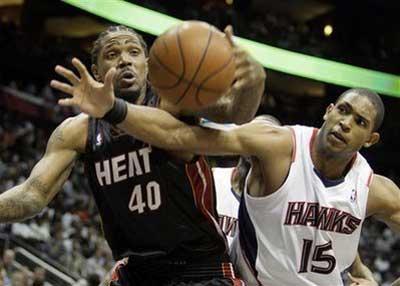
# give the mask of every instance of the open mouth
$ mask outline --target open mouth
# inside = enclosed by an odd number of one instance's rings
[[[347,143],[346,139],[339,133],[335,131],[331,132],[330,135],[336,139],[336,140],[341,142],[345,144]]]
[[[121,73],[119,77],[120,86],[123,88],[125,88],[131,86],[136,80],[136,74],[131,71],[125,71]]]

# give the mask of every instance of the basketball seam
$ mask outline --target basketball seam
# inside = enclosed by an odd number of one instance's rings
[[[197,99],[200,89],[206,92],[217,93],[221,93],[221,90],[202,86],[210,77],[214,76],[218,73],[229,64],[233,57],[233,55],[228,59],[227,63],[220,68],[215,71],[205,79],[199,84],[189,80],[184,77],[186,69],[185,59],[178,31],[176,35],[179,48],[180,57],[182,64],[183,71],[180,75],[176,73],[165,64],[163,63],[154,50],[151,50],[151,54],[152,54],[159,65],[164,68],[165,71],[179,79],[178,81],[172,85],[164,86],[166,85],[157,85],[152,82],[152,86],[159,89],[167,90],[172,89],[179,85],[182,81],[183,82],[190,85],[197,89],[196,96],[196,101],[201,104],[199,100]],[[163,41],[163,44],[166,45],[165,41]],[[150,82],[151,80],[151,74],[150,76]]]
[[[195,96],[196,101],[199,105],[203,105],[200,100],[199,97],[199,93],[200,89],[205,90],[202,86],[203,85],[209,80],[216,75],[225,69],[231,62],[234,57],[233,53],[228,60],[228,61],[219,68],[210,74],[200,83],[196,93]]]
[[[180,78],[180,75],[179,75],[172,70],[167,66],[159,59],[157,55],[152,53],[156,59],[157,61],[166,71],[167,72],[173,75],[178,78]],[[152,84],[155,88],[165,89],[167,90],[176,87],[176,83],[172,86],[164,86]],[[217,93],[221,92],[221,90],[209,88],[207,87],[202,87],[202,90],[209,92]],[[181,78],[181,82],[188,83],[190,83],[190,81],[183,77]],[[198,88],[201,86],[193,81],[192,85],[197,88]]]
[[[157,61],[159,65],[165,69],[165,70],[173,75],[178,78],[177,82],[172,85],[167,87],[157,86],[153,84],[154,87],[164,89],[170,89],[174,88],[180,84],[180,83],[184,78],[185,73],[186,69],[184,54],[183,54],[180,42],[179,35],[179,29],[177,33],[176,32],[177,38],[176,38],[179,48],[179,52],[181,56],[180,59],[181,59],[182,67],[182,71],[181,75],[179,75],[175,74],[172,70],[170,70],[168,66],[163,63],[155,52],[152,53],[154,57]],[[164,45],[167,47],[165,43],[165,40],[163,40]],[[168,52],[168,47],[167,50]]]
[[[183,78],[184,73],[183,72],[181,76],[176,75],[176,74],[171,72],[166,65],[163,64],[157,55],[158,54],[153,53],[153,57],[161,67],[162,67],[168,72],[169,72],[177,78],[177,80],[174,84],[167,86],[156,85],[154,84],[152,85],[156,88],[167,89],[171,89],[179,85],[181,82]],[[151,77],[150,78],[151,80]]]
[[[209,33],[207,44],[204,50],[203,54],[197,67],[197,69],[194,74],[186,89],[181,96],[176,102],[175,104],[177,104],[183,100],[187,93],[187,92],[190,88],[195,80],[206,57],[211,41],[213,34],[212,30],[210,28]],[[178,37],[178,38],[180,42],[180,37]]]

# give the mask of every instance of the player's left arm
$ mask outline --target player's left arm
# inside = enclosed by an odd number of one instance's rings
[[[391,180],[386,177],[378,175],[374,175],[370,188],[368,197],[367,210],[367,215],[372,216],[384,222],[393,230],[400,233],[400,190],[398,186]]]
[[[266,75],[265,71],[262,65],[252,58],[249,53],[242,48],[233,43],[232,29],[228,27],[224,30],[227,37],[232,43],[234,51],[236,69],[235,72],[235,81],[225,95],[223,95],[217,103],[203,110],[196,114],[197,116],[206,118],[215,122],[224,123],[232,122],[238,124],[242,124],[250,121],[256,113],[261,101],[264,91]]]

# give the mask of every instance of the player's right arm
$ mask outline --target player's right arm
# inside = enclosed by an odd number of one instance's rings
[[[65,120],[52,134],[48,142],[45,154],[39,162],[33,168],[30,175],[23,183],[12,188],[4,192],[0,195],[0,222],[5,223],[19,221],[33,216],[40,212],[53,198],[67,179],[70,173],[79,152],[83,151],[85,145],[87,130],[87,117],[82,115]]]

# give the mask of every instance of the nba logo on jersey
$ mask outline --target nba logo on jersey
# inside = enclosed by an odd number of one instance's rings
[[[350,195],[350,200],[353,204],[357,199],[357,193],[356,189],[352,189],[351,196]]]
[[[96,146],[101,146],[103,142],[103,139],[101,133],[99,133],[96,137]]]

